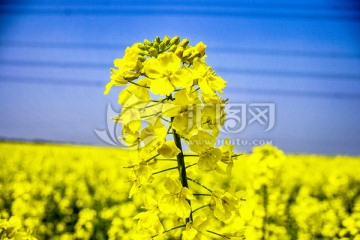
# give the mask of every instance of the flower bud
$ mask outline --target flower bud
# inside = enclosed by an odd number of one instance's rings
[[[157,50],[153,47],[151,47],[148,52],[149,52],[150,57],[151,56],[155,56],[157,54]]]
[[[139,56],[138,59],[142,62],[144,62],[146,59],[146,57],[144,56]]]
[[[169,36],[166,35],[163,40],[163,42],[166,44],[164,45],[168,45],[170,43],[170,39]]]
[[[152,45],[150,41],[146,39],[145,38],[144,43],[145,47],[147,45]]]
[[[182,58],[184,49],[181,47],[177,47],[175,51],[175,54],[180,58]]]
[[[128,71],[124,73],[123,76],[124,79],[130,81],[137,79],[139,76],[140,75],[136,72],[132,72]]]
[[[159,36],[156,36],[155,40],[153,41],[155,42],[159,44],[160,44],[161,40]]]
[[[169,49],[170,52],[175,52],[177,48],[177,45],[172,45]]]
[[[192,54],[194,49],[193,48],[190,48],[186,49],[183,53],[183,57],[186,58],[190,57]]]
[[[178,36],[173,37],[170,41],[170,44],[175,45],[179,44],[180,40],[180,37]]]
[[[189,42],[189,40],[190,39],[186,38],[182,40],[179,45],[180,46],[185,48],[188,44]]]
[[[191,61],[195,58],[200,56],[200,53],[197,51],[193,51],[192,53],[188,58],[188,60],[192,60]]]
[[[136,46],[141,50],[146,50],[145,46],[143,44],[140,44]]]
[[[162,51],[164,51],[166,47],[166,46],[165,42],[161,42],[159,46],[159,50]]]
[[[200,43],[196,44],[195,49],[200,53],[200,57],[204,56],[206,47],[208,46],[206,45],[202,42],[198,42]]]

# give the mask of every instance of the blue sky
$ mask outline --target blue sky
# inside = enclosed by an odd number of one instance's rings
[[[117,94],[121,89],[113,89],[107,97],[103,95],[104,86],[109,78],[109,70],[115,58],[122,57],[126,46],[139,41],[165,35],[187,37],[193,45],[202,40],[207,46],[208,63],[229,83],[224,93],[231,103],[274,103],[276,107],[276,120],[274,128],[266,133],[261,125],[248,126],[242,132],[229,136],[235,139],[241,139],[251,142],[255,140],[271,140],[273,144],[288,152],[330,154],[360,154],[360,111],[360,5],[355,1],[271,1],[193,1],[189,4],[182,1],[155,1],[151,4],[146,1],[56,1],[13,1],[3,2],[0,9],[0,138],[41,140],[95,144],[105,144],[95,133],[94,129],[105,129],[107,122],[107,108],[109,101],[116,110]],[[239,151],[249,151],[252,147],[252,143],[236,146]]]

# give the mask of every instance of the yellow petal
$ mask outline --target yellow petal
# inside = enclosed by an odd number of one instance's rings
[[[190,88],[193,84],[193,77],[191,73],[188,69],[182,68],[184,69],[179,69],[175,71],[171,76],[170,74],[170,80],[175,86],[176,87]]]
[[[198,59],[199,60],[194,61],[193,63],[193,67],[191,68],[194,78],[200,78],[204,77],[209,70],[210,68],[205,62]]]
[[[191,212],[191,207],[188,202],[185,198],[179,198],[178,201],[178,203],[176,207],[176,213],[179,217],[184,218],[190,217],[189,216]]]
[[[206,78],[201,78],[198,80],[198,84],[201,90],[203,95],[210,97],[215,95],[215,92],[211,87],[208,82]]]
[[[169,191],[171,193],[179,193],[181,191],[182,187],[181,183],[178,178],[174,179],[175,178],[170,178],[168,177],[165,182],[165,185],[164,185],[167,191]]]
[[[144,63],[144,71],[146,76],[153,79],[160,78],[164,77],[165,73],[165,69],[164,68],[160,63],[158,59],[150,58],[151,59],[147,59]]]
[[[120,115],[117,119],[119,121],[124,125],[128,125],[131,122],[135,121],[139,121],[141,120],[141,116],[138,110],[134,108],[126,108],[125,110],[124,108]]]
[[[224,88],[225,88],[226,84],[226,81],[222,78],[218,76],[212,75],[210,76],[209,76],[208,80],[212,89],[218,91]]]
[[[172,214],[176,212],[177,202],[176,196],[174,195],[166,194],[161,198],[159,206],[158,206],[160,211],[163,213],[168,214]]]
[[[137,84],[138,84],[145,87],[141,87],[136,85],[132,85],[133,88],[130,90],[132,90],[131,92],[135,94],[137,97],[145,102],[149,102],[150,100],[150,95],[148,89],[149,88],[144,88],[150,85],[150,79],[145,78],[138,81]]]
[[[110,79],[114,84],[115,85],[120,86],[126,84],[128,81],[123,77],[124,75],[124,71],[117,70],[113,69],[111,69],[111,72]]]
[[[191,192],[187,187],[183,187],[181,191],[181,195],[187,199],[190,200],[195,200],[195,198]]]
[[[196,239],[196,236],[198,232],[197,230],[193,228],[190,228],[188,229],[184,231],[183,230],[182,236],[182,240],[192,240]]]
[[[122,129],[122,138],[124,142],[128,144],[132,144],[139,140],[139,132],[137,131],[131,131],[131,130],[126,124]]]
[[[128,87],[124,89],[120,92],[120,93],[118,97],[118,104],[120,105],[124,105],[132,95],[132,92],[127,89],[130,87]]]
[[[162,115],[165,117],[174,117],[176,116],[181,112],[182,108],[183,107],[170,103],[164,103],[162,107]]]
[[[223,206],[221,199],[220,199],[217,197],[212,198],[215,200],[215,204],[214,215],[215,217],[221,220],[223,220],[227,219],[227,214]]]
[[[158,153],[167,158],[172,158],[176,156],[181,152],[180,149],[178,149],[174,142],[175,141],[166,141],[168,142],[164,142],[158,149]]]
[[[173,72],[177,71],[180,67],[181,63],[181,59],[171,52],[165,52],[167,53],[160,54],[158,57],[159,64],[160,64],[162,68],[169,72]]]
[[[221,158],[222,154],[220,150],[218,148],[214,148],[200,155],[199,160],[197,165],[200,170],[205,172],[209,171],[216,170],[218,166],[217,163]]]
[[[110,82],[106,84],[105,88],[104,95],[107,95],[110,91],[113,85],[114,85],[113,82]]]
[[[200,154],[201,153],[206,152],[208,148],[209,149],[212,148],[215,143],[215,138],[208,133],[204,131],[200,131],[197,135],[193,136],[189,141],[189,148],[193,151]]]
[[[173,91],[175,88],[172,83],[167,79],[169,78],[163,77],[165,78],[160,78],[152,80],[151,82],[150,89],[152,93],[162,95],[168,95],[173,92]]]
[[[133,107],[139,104],[150,101],[150,95],[148,89],[142,86],[147,86],[151,83],[149,79],[142,79],[137,82],[140,86],[133,84],[132,84],[128,86],[120,92],[118,102],[121,105],[131,106]]]

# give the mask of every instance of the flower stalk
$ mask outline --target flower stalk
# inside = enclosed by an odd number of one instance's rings
[[[186,167],[185,163],[184,156],[181,143],[181,139],[174,129],[173,130],[173,135],[175,144],[180,151],[180,152],[177,156],[177,162],[179,174],[180,181],[183,187],[184,187],[188,188],[187,175],[186,171]],[[188,223],[190,221],[192,221],[192,213],[189,214],[191,215],[187,218],[186,219],[186,223]],[[190,206],[191,206],[191,201],[189,200],[187,200]],[[174,118],[171,118],[171,122],[172,122]]]

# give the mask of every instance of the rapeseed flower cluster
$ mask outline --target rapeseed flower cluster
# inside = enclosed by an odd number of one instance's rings
[[[185,234],[180,234],[183,239],[202,239],[201,231],[210,230],[193,226],[198,226],[193,215],[195,202],[204,202],[207,207],[214,212],[212,221],[226,221],[234,214],[238,214],[239,200],[234,193],[224,192],[223,189],[213,190],[203,186],[203,190],[211,192],[200,201],[194,196],[200,193],[189,187],[189,181],[202,187],[202,184],[193,179],[196,175],[190,175],[188,168],[195,166],[204,174],[219,172],[227,173],[230,178],[233,160],[238,156],[232,152],[233,146],[227,145],[220,147],[215,146],[220,127],[224,124],[226,100],[220,98],[227,83],[206,63],[206,46],[202,41],[191,47],[188,39],[172,38],[165,36],[162,40],[158,36],[152,41],[146,40],[142,43],[136,43],[126,49],[123,57],[114,61],[115,68],[111,69],[110,82],[106,85],[105,94],[114,86],[125,86],[119,95],[118,102],[122,107],[121,115],[114,117],[115,121],[122,125],[122,141],[137,153],[137,158],[128,160],[129,179],[132,184],[129,197],[133,197],[137,194],[147,198],[147,188],[151,188],[155,178],[161,179],[166,193],[153,199],[154,205],[136,216],[138,220],[138,231],[144,233],[142,238],[159,237],[173,229],[186,228]],[[157,170],[158,161],[172,161],[177,164],[172,168]],[[187,144],[194,154],[187,155],[182,152],[182,144]],[[175,219],[171,227],[164,228],[162,224],[168,218]],[[201,209],[196,209],[197,219],[201,219]],[[166,174],[165,172],[178,169],[178,174]],[[154,223],[155,227],[149,221]]]

